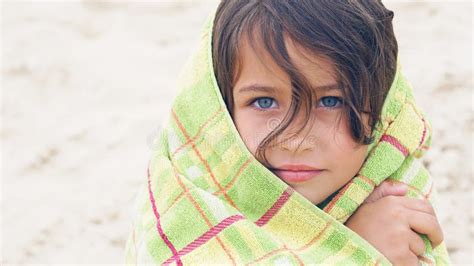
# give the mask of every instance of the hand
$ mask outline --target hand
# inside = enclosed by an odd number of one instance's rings
[[[403,183],[394,183],[394,182],[390,180],[385,180],[387,181],[383,181],[380,185],[376,187],[372,193],[367,197],[363,203],[363,204],[367,203],[371,203],[376,201],[386,196],[403,196],[406,194],[407,190],[407,185]]]
[[[403,196],[406,192],[406,185],[400,184],[393,184],[386,181],[379,185],[359,208],[349,219],[346,223],[347,228],[348,227],[365,239],[375,247],[395,265],[418,265],[418,256],[424,253],[425,247],[423,240],[416,232],[427,235],[431,242],[433,247],[439,245],[443,239],[443,235],[432,206],[427,200],[413,199]]]

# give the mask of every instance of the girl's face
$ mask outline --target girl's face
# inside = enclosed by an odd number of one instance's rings
[[[268,146],[266,153],[268,161],[276,169],[270,169],[286,183],[313,203],[318,204],[340,188],[356,175],[363,163],[367,153],[367,145],[360,145],[352,139],[348,120],[341,103],[342,91],[338,88],[333,64],[326,58],[306,52],[289,38],[285,38],[285,43],[291,60],[296,68],[304,75],[315,91],[316,96],[313,102],[312,112],[307,125],[296,135],[297,129],[301,128],[304,118],[303,107],[289,126],[276,140],[277,144]],[[240,61],[239,72],[236,76],[233,90],[234,106],[232,111],[234,122],[243,140],[250,152],[254,155],[259,144],[283,119],[289,109],[291,101],[292,89],[289,78],[285,71],[278,66],[267,52],[259,48],[263,54],[257,54],[250,45],[247,39],[243,39],[239,51]],[[340,123],[337,122],[340,115]]]

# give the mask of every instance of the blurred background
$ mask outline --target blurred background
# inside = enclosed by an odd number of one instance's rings
[[[0,264],[119,264],[124,262],[124,247],[131,225],[133,200],[139,186],[146,181],[146,168],[154,135],[169,108],[176,91],[175,83],[180,69],[197,44],[201,27],[210,11],[217,5],[216,1],[3,1],[1,5],[1,143],[1,245]],[[404,72],[414,87],[416,100],[432,122],[434,133],[433,146],[424,160],[434,178],[438,195],[437,208],[453,265],[472,265],[474,252],[473,171],[473,147],[474,125],[473,106],[472,1],[385,1],[386,6],[395,12],[394,23]]]

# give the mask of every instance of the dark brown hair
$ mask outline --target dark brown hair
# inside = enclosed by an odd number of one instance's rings
[[[393,12],[385,8],[379,0],[362,0],[358,1],[340,0],[223,0],[218,7],[214,21],[212,45],[213,65],[217,81],[228,110],[232,116],[234,102],[233,97],[234,75],[238,73],[239,57],[239,45],[244,32],[248,38],[252,47],[255,48],[256,35],[260,37],[261,43],[275,61],[290,77],[292,88],[292,99],[290,107],[283,121],[262,141],[257,149],[256,157],[268,164],[265,155],[265,148],[288,127],[303,105],[306,122],[300,130],[305,127],[312,109],[313,93],[305,77],[301,75],[291,62],[284,41],[285,34],[297,44],[311,52],[329,58],[335,66],[338,83],[343,92],[343,99],[354,140],[362,144],[369,144],[373,141],[371,135],[380,117],[382,107],[396,72],[398,47],[392,26]],[[365,127],[362,118],[364,114],[368,115],[369,128]]]

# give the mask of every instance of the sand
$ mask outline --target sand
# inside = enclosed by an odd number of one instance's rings
[[[2,1],[1,30],[2,126],[0,131],[2,156],[1,231],[2,246],[0,264],[123,264],[123,249],[130,229],[132,200],[138,188],[146,179],[146,166],[151,153],[151,142],[176,91],[174,86],[178,73],[196,44],[201,26],[215,2],[208,1],[122,1],[108,2],[86,1],[79,2],[59,1]],[[424,160],[434,178],[438,196],[438,213],[452,261],[456,265],[472,265],[474,232],[472,151],[473,145],[472,6],[470,2],[391,1],[385,4],[396,12],[394,23],[404,70],[415,89],[415,97],[432,122],[434,131],[433,147]]]

